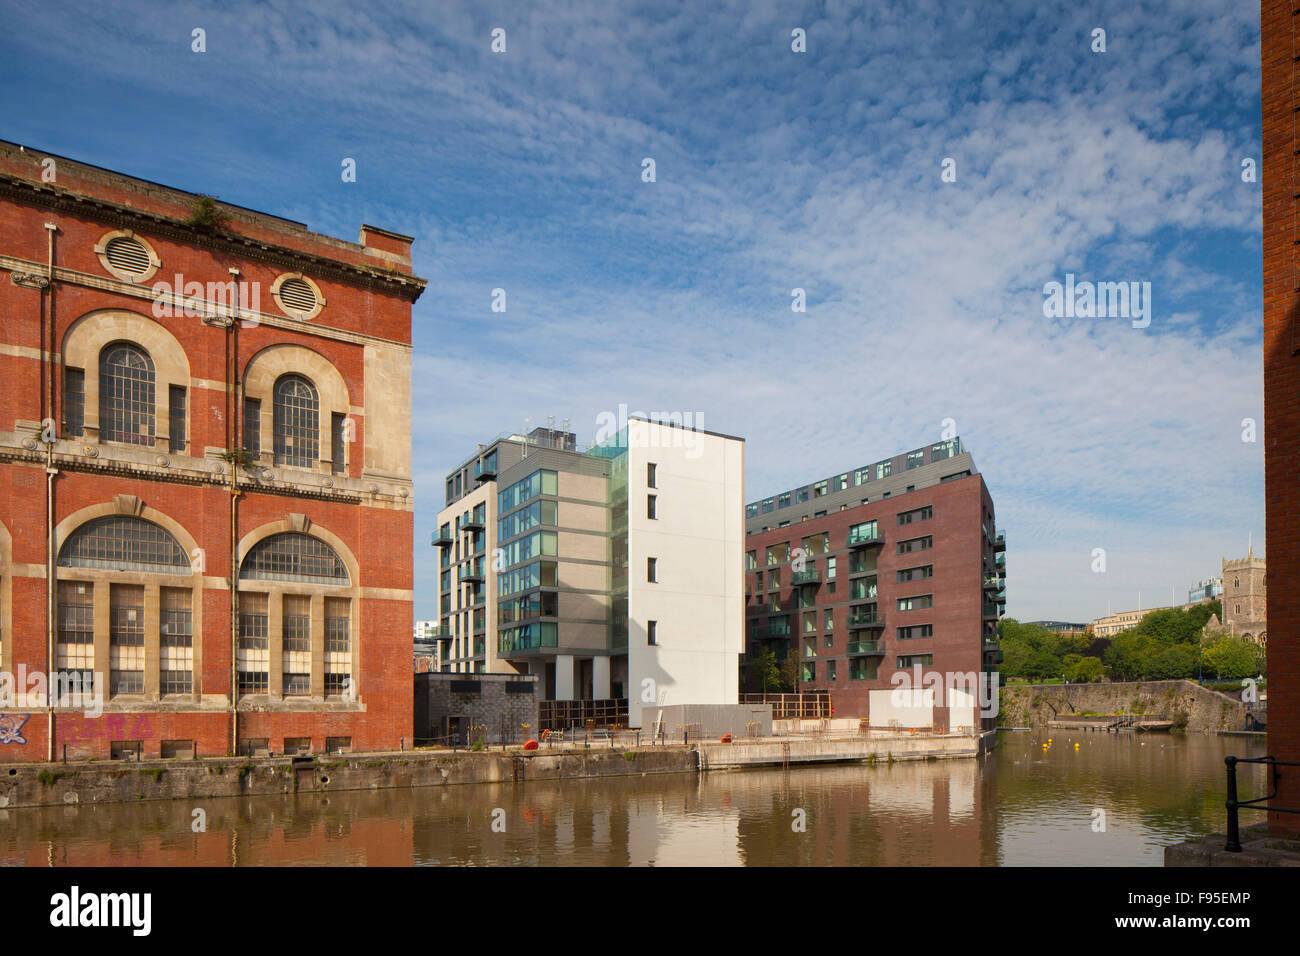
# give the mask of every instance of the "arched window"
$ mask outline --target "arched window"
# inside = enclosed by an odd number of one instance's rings
[[[99,374],[100,440],[150,446],[154,444],[155,422],[155,369],[152,360],[144,350],[128,342],[116,342],[105,347],[101,352]]]
[[[312,468],[318,459],[319,425],[319,400],[317,391],[310,381],[298,375],[284,375],[276,382],[274,390],[274,446],[276,463],[295,467]]]
[[[342,560],[330,545],[319,539],[299,532],[285,532],[266,538],[253,546],[241,564],[240,578],[311,583],[347,587],[350,582],[348,571]]]
[[[107,570],[178,574],[191,574],[191,563],[184,549],[172,534],[155,524],[130,515],[111,515],[92,520],[76,529],[60,548],[58,562],[59,567],[99,568]]]

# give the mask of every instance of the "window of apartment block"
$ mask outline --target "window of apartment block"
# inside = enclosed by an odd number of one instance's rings
[[[350,635],[350,601],[346,598],[326,597],[324,606],[325,624],[324,693],[326,697],[343,697],[347,691],[352,668],[352,657]]]
[[[833,609],[828,609],[823,612],[823,629],[829,632],[833,630],[834,622],[834,614]]]
[[[904,611],[929,608],[933,606],[933,596],[929,594],[908,597],[898,598],[897,603],[897,610]]]
[[[657,581],[657,558],[651,557],[647,559],[647,581],[652,583]]]
[[[766,563],[768,566],[786,563],[789,559],[789,546],[787,541],[776,545],[771,545],[766,548]]]
[[[801,667],[802,672],[801,681],[808,683],[812,683],[816,681],[816,662],[804,662]]]
[[[259,454],[261,450],[260,438],[261,434],[261,399],[245,398],[243,404],[243,420],[242,424],[243,434],[243,448],[255,454]]]
[[[815,635],[814,637],[805,637],[803,640],[803,653],[805,657],[817,657],[817,643]]]
[[[649,620],[647,623],[647,645],[652,646],[657,646],[657,621]]]
[[[93,690],[94,684],[94,585],[88,582],[58,581],[56,667],[61,679],[72,684],[72,689]]]
[[[265,694],[269,692],[269,630],[268,595],[263,593],[240,592],[238,596],[238,631],[236,655],[237,689],[239,694]]]
[[[761,506],[762,513],[766,514],[775,510],[775,498],[767,498],[762,501]]]
[[[807,536],[802,539],[802,545],[805,555],[813,556],[825,554],[829,549],[829,533],[824,533]]]
[[[144,694],[144,586],[110,584],[110,694]]]
[[[770,612],[778,612],[782,610],[781,599],[779,593],[772,593],[769,598],[768,605]]]
[[[898,583],[903,583],[930,578],[933,574],[933,565],[926,565],[917,567],[899,570],[896,579]]]
[[[169,452],[176,454],[184,454],[187,444],[187,389],[182,386],[171,385],[169,389]]]
[[[783,493],[778,496],[778,509],[790,507],[792,503],[792,495],[791,491],[786,493]]]
[[[816,596],[812,588],[798,588],[799,607],[806,608],[815,606],[816,602]]]
[[[849,553],[849,574],[855,574],[867,572],[875,572],[877,568],[877,556],[874,550],[865,551],[860,550]]]
[[[873,576],[853,579],[850,583],[850,599],[855,601],[874,600],[877,595],[877,579]]]
[[[813,497],[816,498],[826,495],[828,491],[828,481],[823,481],[813,484]]]
[[[849,528],[847,542],[850,547],[860,543],[879,540],[877,521],[871,520],[853,525]]]
[[[923,449],[907,453],[906,468],[909,470],[924,464],[924,453]]]
[[[890,476],[892,465],[892,461],[886,461],[878,463],[875,467],[876,469],[876,475],[877,481]]]
[[[836,680],[837,668],[837,662],[834,660],[830,660],[826,662],[826,678],[828,681],[832,681]]]
[[[860,468],[854,472],[854,485],[860,485],[872,481],[872,471],[869,465],[868,467]]]
[[[84,433],[84,406],[85,402],[84,369],[68,367],[64,371],[63,433],[64,437],[81,437]]]
[[[817,616],[815,611],[809,611],[802,614],[803,626],[804,633],[814,633],[817,629]]]
[[[657,464],[648,462],[647,465],[647,488],[657,488],[656,478]]]
[[[899,526],[916,522],[929,520],[932,518],[933,508],[929,505],[916,509],[897,514],[897,522]]]
[[[933,666],[933,654],[918,654],[916,655],[905,655],[897,657],[897,667],[900,669],[906,669],[918,666]]]
[[[192,593],[188,588],[160,588],[160,610],[159,673],[161,694],[191,694],[193,690],[193,654]]]
[[[877,679],[878,660],[874,658],[852,658],[849,662],[849,680],[873,680]]]
[[[757,568],[756,551],[746,551],[746,569],[751,571]]]
[[[657,519],[657,495],[647,495],[647,518],[653,520]]]
[[[826,563],[826,579],[829,581],[835,578],[836,574],[837,561],[835,556],[828,556]]]
[[[933,634],[933,624],[925,624],[896,628],[896,635],[899,640],[905,640],[931,637]]]
[[[933,545],[933,536],[925,536],[899,542],[897,546],[897,553],[901,554],[930,549]]]

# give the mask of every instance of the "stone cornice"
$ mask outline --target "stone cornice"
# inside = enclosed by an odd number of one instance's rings
[[[427,280],[394,270],[377,269],[309,253],[262,239],[252,238],[236,233],[190,226],[180,219],[137,209],[115,202],[71,191],[53,184],[35,182],[9,174],[0,174],[0,197],[80,216],[90,216],[116,228],[137,229],[184,244],[271,264],[289,271],[308,271],[329,276],[367,290],[381,289],[387,293],[405,296],[414,304],[425,288]]]

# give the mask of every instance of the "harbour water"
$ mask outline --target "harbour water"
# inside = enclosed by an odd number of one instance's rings
[[[1178,734],[1068,734],[1045,732],[1003,732],[998,749],[980,759],[818,766],[805,768],[352,792],[0,811],[0,865],[466,865],[855,865],[1161,865],[1164,845],[1224,829],[1224,755],[1262,755],[1262,739]],[[1263,794],[1263,770],[1253,766],[1240,771],[1242,797]]]

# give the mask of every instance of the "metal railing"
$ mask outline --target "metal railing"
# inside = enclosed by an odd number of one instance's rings
[[[831,716],[831,699],[829,693],[800,693],[782,694],[778,693],[758,694],[740,694],[740,704],[771,704],[773,719],[806,718],[825,718]]]
[[[1229,852],[1242,852],[1239,828],[1238,810],[1243,808],[1285,813],[1300,813],[1300,808],[1261,805],[1277,796],[1281,772],[1278,768],[1283,766],[1292,767],[1300,767],[1300,762],[1280,761],[1270,755],[1256,758],[1239,758],[1235,756],[1226,756],[1225,760],[1227,775],[1227,799],[1225,805],[1228,811],[1227,832],[1225,850]],[[1236,770],[1239,763],[1265,764],[1272,768],[1271,778],[1272,790],[1268,795],[1250,800],[1243,801],[1238,799]]]
[[[564,731],[577,727],[586,727],[590,724],[591,729],[611,727],[628,727],[628,702],[626,698],[615,699],[539,701],[538,730]]]

